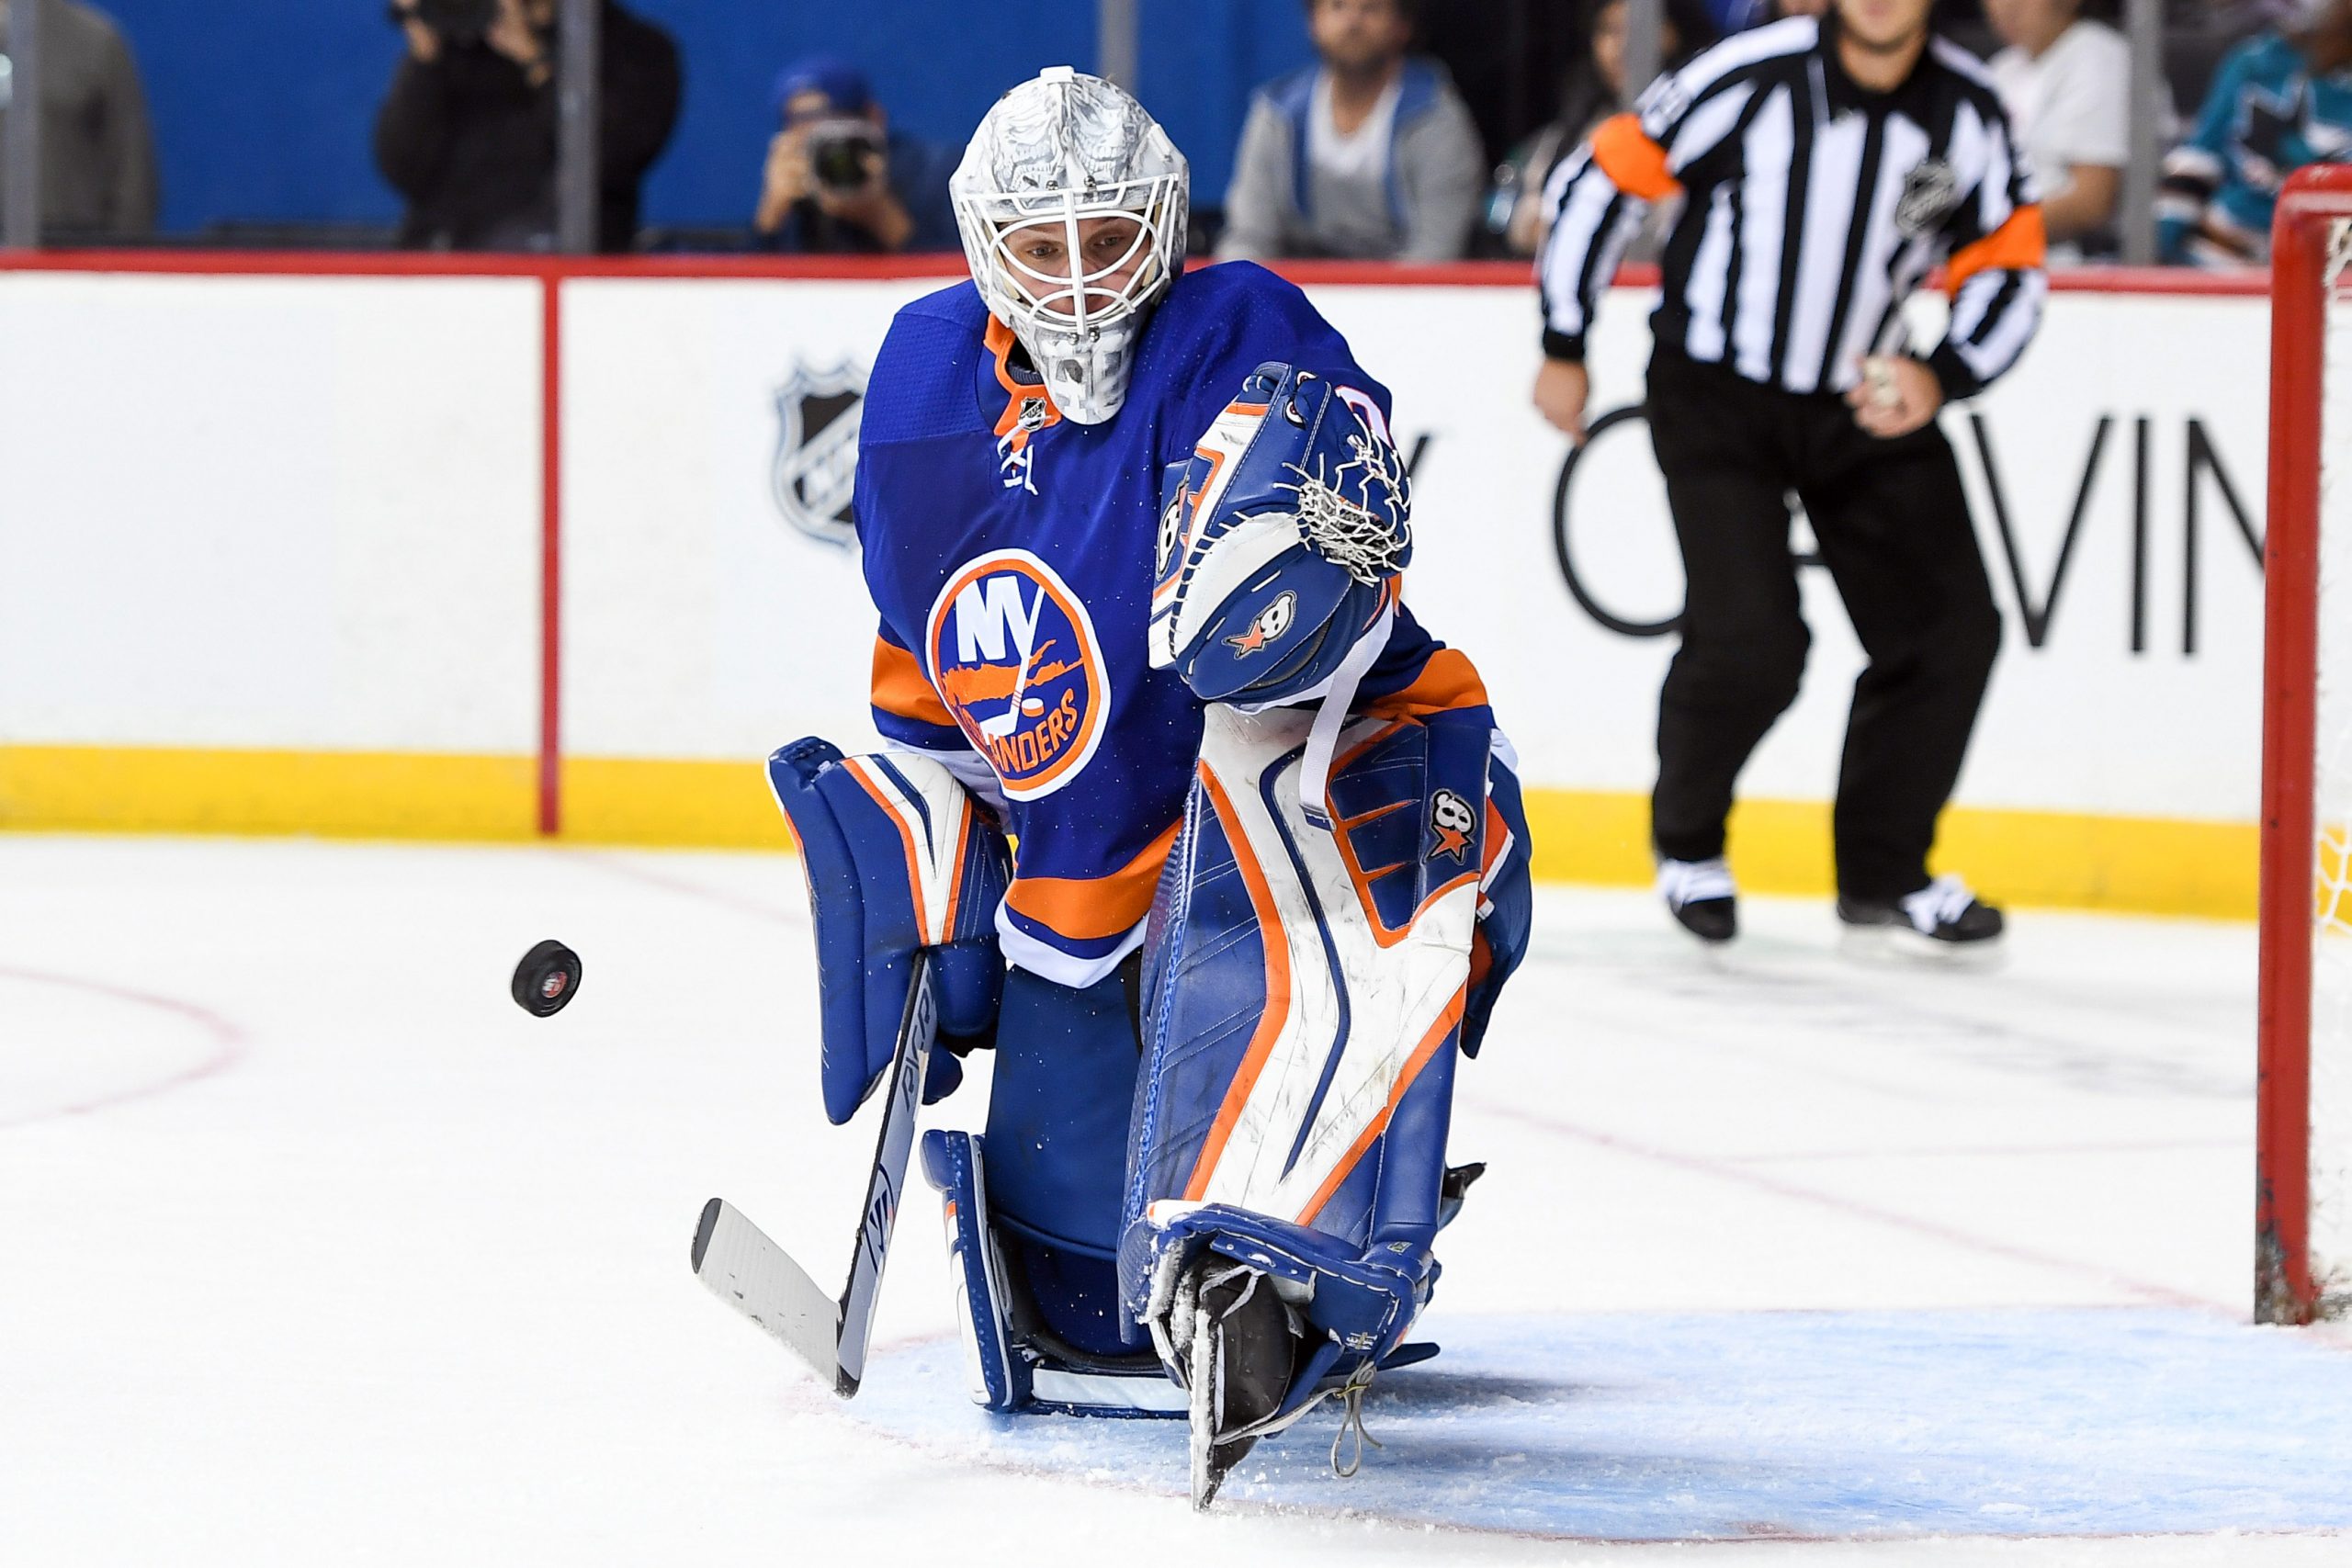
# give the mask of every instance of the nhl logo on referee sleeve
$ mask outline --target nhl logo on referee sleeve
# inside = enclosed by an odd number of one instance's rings
[[[1894,221],[1898,231],[1909,238],[1925,237],[1937,231],[1959,203],[1958,181],[1951,164],[1940,160],[1928,160],[1909,170],[1895,207]]]

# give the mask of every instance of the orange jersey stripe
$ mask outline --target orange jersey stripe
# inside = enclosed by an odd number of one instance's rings
[[[1987,270],[2020,270],[2041,268],[2045,265],[2047,249],[2046,228],[2041,206],[2033,204],[2018,208],[1996,230],[1954,253],[1947,265],[1947,291],[1955,296],[1970,277]]]
[[[993,357],[995,375],[1009,401],[997,421],[994,434],[1015,437],[1014,451],[1024,447],[1030,433],[1020,430],[1020,415],[1025,404],[1034,400],[1045,404],[1045,415],[1037,429],[1043,429],[1059,422],[1061,416],[1041,384],[1024,384],[1012,374],[1009,359],[1018,341],[1012,329],[991,313],[985,331],[984,346]]]
[[[1204,766],[1198,773],[1224,826],[1258,920],[1266,967],[1264,1011],[1198,1156],[1185,1190],[1186,1201],[1200,1201],[1278,1038],[1288,1011],[1291,978],[1280,913],[1269,886],[1239,827],[1228,795],[1212,773]]]
[[[1026,877],[1016,875],[1007,895],[1007,903],[1016,912],[1064,936],[1081,941],[1102,940],[1127,932],[1148,914],[1161,871],[1180,829],[1181,822],[1171,824],[1123,868],[1105,876],[1091,878]]]
[[[956,721],[929,682],[914,654],[879,637],[876,637],[871,682],[871,705],[898,717],[955,728]]]
[[[1467,656],[1453,648],[1435,649],[1413,682],[1400,690],[1373,699],[1363,707],[1365,714],[1385,718],[1401,718],[1487,705],[1489,699],[1478,673]]]
[[[1593,131],[1591,141],[1593,159],[1621,191],[1653,203],[1680,194],[1683,188],[1671,174],[1668,151],[1645,133],[1636,114],[1629,112],[1612,116]]]

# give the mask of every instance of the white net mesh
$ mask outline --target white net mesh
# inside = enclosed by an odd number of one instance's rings
[[[1393,446],[1352,434],[1347,438],[1353,456],[1328,473],[1320,457],[1313,473],[1295,464],[1287,466],[1297,482],[1279,484],[1297,496],[1296,515],[1306,544],[1320,557],[1346,569],[1360,581],[1372,586],[1402,569],[1410,540],[1409,519],[1411,481]]]
[[[2311,1092],[2312,1180],[2311,1250],[2315,1280],[2339,1311],[2352,1284],[2352,223],[2337,222],[2332,235],[2328,276],[2321,447],[2315,809],[2316,829]]]

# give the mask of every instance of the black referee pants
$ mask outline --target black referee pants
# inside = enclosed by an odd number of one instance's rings
[[[1736,779],[1756,746],[1795,696],[1810,638],[1802,616],[1785,494],[1798,495],[1869,662],[1856,683],[1837,790],[1833,829],[1838,889],[1847,896],[1886,901],[1924,887],[1937,819],[1953,787],[1997,649],[2001,628],[1951,447],[1934,423],[1905,437],[1883,441],[1860,431],[1840,396],[1783,392],[1660,346],[1648,368],[1648,421],[1688,578],[1682,639],[1661,692],[1653,833],[1660,855],[1692,862],[1722,854]]]

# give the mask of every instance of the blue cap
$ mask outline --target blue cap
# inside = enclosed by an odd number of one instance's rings
[[[779,113],[784,112],[793,98],[812,91],[822,94],[836,113],[864,114],[871,106],[871,92],[865,74],[844,58],[830,55],[810,55],[793,62],[777,77],[774,91],[774,105]]]

